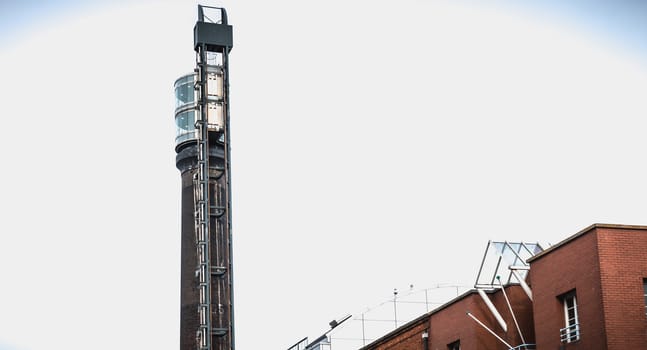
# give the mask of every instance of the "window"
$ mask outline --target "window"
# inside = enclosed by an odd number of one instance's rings
[[[643,279],[643,292],[645,304],[645,313],[647,316],[647,278],[645,279]]]
[[[188,140],[192,140],[197,138],[195,126],[195,110],[189,110],[177,113],[175,119],[176,125],[176,144],[179,144]]]
[[[460,350],[460,340],[456,340],[458,341],[452,342],[452,343],[447,345],[448,350]]]
[[[565,327],[560,330],[561,342],[568,343],[576,341],[580,339],[580,332],[578,314],[577,305],[577,301],[575,291],[573,291],[566,294],[561,297],[564,309]]]
[[[195,74],[189,74],[178,79],[175,83],[175,107],[177,108],[188,104],[192,104],[195,100],[195,95],[194,84]]]

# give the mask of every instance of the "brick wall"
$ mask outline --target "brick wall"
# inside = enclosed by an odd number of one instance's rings
[[[408,327],[392,337],[386,340],[382,343],[370,349],[381,350],[395,349],[400,350],[423,350],[424,348],[422,334],[428,327],[428,319],[424,318],[410,327]]]
[[[604,331],[604,322],[601,311],[602,305],[600,279],[600,269],[598,258],[596,233],[592,231],[582,235],[566,244],[555,249],[535,260],[531,260],[530,277],[534,299],[533,306],[537,347],[540,350],[587,350],[606,349],[606,339]],[[580,340],[572,343],[562,344],[560,340],[560,329],[566,327],[563,304],[559,297],[572,290],[576,290],[576,295],[581,335]]]
[[[540,257],[531,261],[530,279],[534,296],[534,308],[535,330],[539,350],[558,349],[614,350],[629,349],[647,350],[647,320],[643,295],[643,278],[647,278],[647,227],[596,224],[577,234]],[[577,342],[562,344],[559,338],[559,329],[565,327],[563,306],[559,296],[574,289],[576,294],[581,335],[581,339]]]
[[[475,302],[476,298],[479,298],[477,294],[472,293],[449,305],[445,308],[433,314],[430,321],[430,345],[429,350],[447,350],[447,345],[460,339],[461,348],[466,349],[474,348],[478,342],[485,347],[489,339],[475,339],[475,327],[479,327],[475,322],[466,315],[467,310],[473,314],[483,322],[487,324],[491,324],[492,319],[487,318]]]
[[[520,286],[515,285],[506,287],[507,295],[526,343],[535,343],[533,308],[532,302]],[[493,302],[505,320],[508,328],[507,337],[502,337],[511,345],[516,346],[523,343],[514,323],[513,319],[502,293],[495,293],[492,297]]]
[[[197,285],[195,275],[195,271],[197,263],[195,237],[193,183],[193,172],[189,171],[182,174],[182,190],[181,237],[181,293],[180,300],[181,304],[180,319],[180,350],[196,349],[196,332],[198,328],[198,300]]]
[[[596,228],[599,254],[605,327],[607,336],[607,349],[612,350],[631,349],[636,350],[647,349],[647,318],[645,314],[645,302],[643,296],[643,278],[647,278],[647,229],[604,228],[606,227]]]
[[[466,314],[468,311],[505,341],[513,346],[522,344],[522,342],[502,292],[487,293],[491,301],[506,322],[507,331],[503,330],[478,294],[474,292],[440,310],[431,315],[430,326],[430,345],[429,350],[447,350],[447,345],[459,339],[462,349],[504,350],[508,348],[500,341]],[[534,337],[532,311],[532,304],[519,285],[506,286],[506,292],[526,342],[534,342]]]

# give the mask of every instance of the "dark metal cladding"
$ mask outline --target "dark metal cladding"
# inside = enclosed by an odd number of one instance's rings
[[[194,169],[197,165],[198,153],[195,143],[180,148],[177,152],[176,157],[176,168],[183,174],[188,171]],[[224,165],[224,146],[217,144],[210,146],[209,154],[210,156],[209,162],[211,168],[223,169]]]
[[[200,44],[205,44],[208,51],[221,51],[224,47],[231,49],[233,46],[233,33],[232,26],[224,24],[211,23],[207,22],[197,22],[194,28],[194,48],[197,48]]]

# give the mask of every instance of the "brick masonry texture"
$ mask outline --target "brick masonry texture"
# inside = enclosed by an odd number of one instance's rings
[[[622,349],[647,349],[647,318],[645,314],[645,301],[643,297],[643,278],[647,278],[647,230],[616,229],[598,228],[596,234],[598,242],[598,254],[600,258],[600,269],[605,329],[607,336],[607,349],[611,350]]]
[[[534,314],[537,349],[559,349],[562,344],[560,340],[560,329],[566,327],[563,304],[560,297],[566,293],[575,290],[576,294],[578,313],[582,336],[580,341],[564,345],[564,349],[605,349],[606,337],[604,331],[604,321],[600,312],[602,308],[600,277],[600,270],[595,232],[591,232],[553,251],[537,260],[531,262],[530,277],[534,300]]]
[[[181,302],[180,319],[180,350],[196,349],[196,332],[198,328],[198,317],[197,313],[198,305],[198,295],[196,286],[195,271],[197,262],[195,236],[193,182],[193,172],[188,171],[182,174],[182,189],[181,246],[181,278],[180,289],[181,294],[180,298]]]

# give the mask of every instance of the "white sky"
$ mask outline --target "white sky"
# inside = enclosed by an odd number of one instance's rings
[[[227,7],[234,34],[234,49],[231,55],[232,143],[236,336],[238,348],[284,349],[304,336],[316,337],[327,329],[327,322],[346,313],[357,313],[389,299],[393,289],[426,288],[440,283],[473,284],[487,240],[525,240],[555,243],[593,223],[646,224],[647,168],[644,161],[647,78],[644,44],[617,36],[618,28],[584,20],[569,21],[575,12],[538,11],[532,7],[485,7],[458,1],[276,1],[209,3]],[[5,132],[0,141],[4,164],[0,189],[4,214],[0,226],[0,350],[67,349],[177,349],[179,345],[179,173],[174,167],[173,80],[193,69],[192,30],[197,11],[193,2],[164,1],[117,6],[107,3],[75,11],[65,7],[33,19],[30,27],[5,28],[0,53],[0,70]]]

